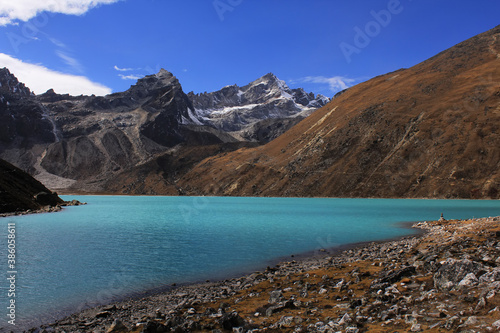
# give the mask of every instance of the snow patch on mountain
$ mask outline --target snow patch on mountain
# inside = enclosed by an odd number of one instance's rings
[[[227,131],[236,131],[261,120],[272,118],[291,118],[299,116],[303,117],[328,103],[330,99],[322,95],[315,95],[311,93],[307,93],[301,88],[291,90],[284,81],[279,79],[274,74],[269,73],[242,87],[235,85],[229,85],[216,92],[199,94],[189,93],[188,97],[194,107],[194,115],[198,122]],[[187,118],[188,124],[197,123],[193,118],[191,123]]]

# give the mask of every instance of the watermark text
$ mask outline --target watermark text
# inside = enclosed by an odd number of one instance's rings
[[[7,244],[7,262],[8,266],[7,277],[8,286],[7,293],[8,301],[9,299],[7,310],[8,323],[12,325],[16,325],[16,279],[17,275],[16,264],[16,227],[15,223],[8,223]]]

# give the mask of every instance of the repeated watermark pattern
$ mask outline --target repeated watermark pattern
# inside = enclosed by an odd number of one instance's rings
[[[47,26],[50,20],[50,17],[54,17],[55,13],[48,12],[43,12],[29,21],[22,24],[19,30],[20,34],[12,32],[7,32],[6,35],[15,53],[19,53],[21,45],[26,44],[30,42],[38,40],[40,35],[46,35],[41,29]],[[57,44],[57,41],[51,41],[56,44]]]
[[[192,205],[182,204],[178,205],[179,211],[185,223],[186,224],[190,224],[194,219],[198,219],[203,218],[209,207],[210,201],[209,197],[191,197]]]
[[[387,4],[387,9],[384,9],[377,11],[371,9],[370,14],[373,19],[366,23],[363,28],[356,26],[353,29],[355,33],[352,43],[340,42],[339,46],[348,64],[352,62],[352,56],[355,54],[360,54],[363,49],[369,46],[372,40],[378,36],[382,31],[386,27],[391,23],[393,16],[402,13],[404,8],[399,0],[390,0]]]
[[[225,15],[227,12],[231,12],[244,1],[242,0],[214,0],[212,4],[221,22],[225,20]]]
[[[124,295],[128,292],[131,285],[136,285],[140,282],[137,277],[133,277],[125,273],[118,273],[112,277],[109,281],[107,285],[100,290],[94,294],[89,296],[83,301],[79,305],[76,310],[76,312],[80,312],[86,309],[102,305],[108,304],[116,300]]]

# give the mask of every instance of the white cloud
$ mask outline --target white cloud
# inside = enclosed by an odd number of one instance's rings
[[[329,77],[319,76],[309,76],[298,80],[300,82],[314,83],[321,84],[328,84],[329,88],[332,92],[335,92],[346,89],[352,86],[352,84],[357,80],[340,76]]]
[[[67,74],[51,70],[41,65],[28,63],[22,61],[0,52],[0,68],[7,67],[12,74],[13,74],[22,82],[33,91],[38,94],[43,93],[49,89],[53,89],[58,93],[63,94],[67,93],[71,95],[89,95],[93,94],[102,96],[113,92],[110,88],[98,83],[94,82],[83,76],[79,76]]]
[[[57,56],[61,58],[64,62],[76,72],[81,73],[83,73],[83,67],[78,60],[72,57],[65,52],[58,50],[56,52]]]
[[[118,75],[121,79],[126,80],[137,80],[143,78],[143,76],[135,74],[127,75],[120,74]]]
[[[115,70],[123,72],[127,71],[131,71],[135,69],[131,68],[119,68],[119,67],[115,65],[114,68]]]
[[[32,18],[43,12],[61,13],[71,15],[81,15],[85,13],[89,10],[101,4],[111,4],[120,0],[35,0],[0,0],[0,26],[4,26],[10,24],[17,24],[17,21],[27,21]]]

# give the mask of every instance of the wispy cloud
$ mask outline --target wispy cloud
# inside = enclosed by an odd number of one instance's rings
[[[132,74],[126,75],[122,74],[118,74],[119,77],[124,80],[137,80],[144,77],[144,75],[136,74]],[[139,71],[142,69],[138,68],[139,69],[131,68],[121,68],[115,65],[114,68],[116,71],[123,72],[135,71]]]
[[[19,80],[36,93],[42,93],[52,88],[58,93],[62,94],[67,93],[71,95],[89,95],[93,94],[98,95],[104,95],[109,94],[113,91],[109,87],[92,81],[86,77],[68,74],[55,71],[47,68],[39,64],[35,64],[27,63],[3,53],[0,53],[0,68],[7,67]]]
[[[71,56],[67,53],[60,50],[56,50],[56,55],[62,59],[72,70],[78,73],[83,73],[83,67],[77,59]]]
[[[119,67],[115,65],[114,68],[116,70],[122,72],[128,71],[132,71],[135,69],[131,68],[119,68]]]
[[[323,76],[309,76],[296,80],[292,80],[296,83],[307,83],[324,84],[328,85],[329,89],[333,92],[337,92],[348,88],[352,86],[357,80],[356,79],[348,78],[340,76],[327,77]]]
[[[81,15],[85,13],[89,10],[97,6],[104,4],[110,4],[121,0],[42,0],[0,0],[0,26],[19,23],[16,21],[27,21],[32,18],[43,12],[59,13],[71,15]]]
[[[126,75],[120,74],[118,75],[121,79],[126,80],[137,80],[143,77],[144,76],[136,74]]]
[[[50,40],[51,44],[52,43],[56,46],[60,48],[67,48],[66,44],[57,39],[53,38],[49,36],[46,37]]]

